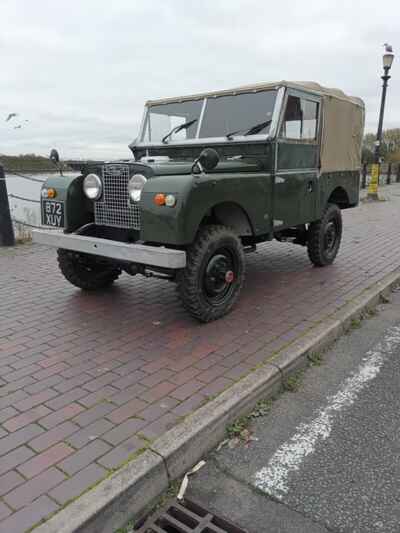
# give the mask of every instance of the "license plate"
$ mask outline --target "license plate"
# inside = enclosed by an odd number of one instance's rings
[[[42,200],[42,224],[44,225],[56,227],[64,227],[64,202],[59,202],[46,200]]]

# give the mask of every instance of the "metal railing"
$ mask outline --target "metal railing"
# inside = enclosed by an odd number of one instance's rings
[[[43,180],[22,174],[18,172],[8,169],[3,166],[4,172],[4,173],[8,173],[6,174],[11,175],[22,178],[26,180],[39,183],[42,183],[46,180]]]
[[[29,202],[34,203],[40,204],[40,200],[37,200],[16,195],[9,193],[8,196],[10,198],[16,199]]]
[[[40,205],[40,200],[23,196],[19,194],[8,193],[7,188],[7,179],[13,176],[32,182],[42,184],[46,180],[37,178],[6,168],[0,163],[0,246],[13,246],[15,243],[15,230],[14,225],[18,231],[18,227],[25,227],[31,229],[40,229],[43,227],[12,216],[10,208],[9,199],[11,199]],[[56,230],[59,228],[46,228],[47,229],[52,229]]]
[[[14,170],[7,169],[3,167],[3,172],[0,176],[0,180],[6,181],[6,177],[5,174],[14,176],[33,182],[40,183],[44,183],[45,180],[40,179],[13,171]],[[38,200],[13,194],[11,193],[7,193],[8,198],[15,199],[32,203],[40,204],[40,200]],[[29,226],[36,227],[22,221],[15,220],[17,223]]]

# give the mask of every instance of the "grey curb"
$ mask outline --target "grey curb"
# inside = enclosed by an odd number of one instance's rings
[[[224,438],[226,426],[239,416],[249,412],[258,400],[274,396],[281,388],[284,380],[289,374],[307,366],[307,355],[327,349],[338,337],[350,328],[352,320],[360,318],[365,311],[379,304],[381,296],[388,296],[394,286],[400,284],[400,272],[395,271],[382,279],[311,330],[254,371],[199,409],[180,424],[170,430],[154,442],[149,449],[93,488],[43,524],[34,529],[35,533],[112,533],[133,517],[140,518],[167,488],[169,481],[180,477],[210,451]]]
[[[135,460],[133,460],[110,477],[101,482],[90,491],[80,497],[39,527],[34,529],[34,533],[89,533],[112,532],[126,523],[132,515],[140,514],[149,503],[153,501],[168,488],[169,482],[163,459],[154,453],[147,450]]]

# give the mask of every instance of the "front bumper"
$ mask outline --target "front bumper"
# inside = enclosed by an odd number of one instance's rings
[[[132,244],[88,236],[84,236],[73,234],[65,234],[52,231],[36,230],[33,233],[33,242],[57,248],[70,250],[109,258],[114,260],[170,269],[180,269],[186,267],[186,253],[185,251],[140,244]]]

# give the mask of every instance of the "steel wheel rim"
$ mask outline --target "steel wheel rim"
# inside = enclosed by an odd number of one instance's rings
[[[221,248],[216,251],[208,260],[205,266],[202,278],[203,293],[206,299],[211,305],[216,306],[222,305],[228,301],[233,293],[238,273],[238,263],[235,254],[227,248]]]
[[[324,233],[324,249],[327,254],[333,253],[336,247],[338,242],[339,234],[338,227],[336,221],[332,219],[327,223]]]

